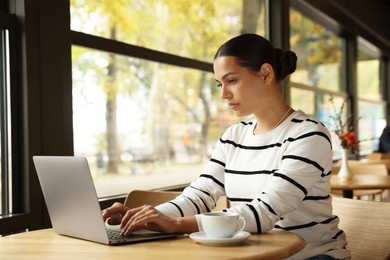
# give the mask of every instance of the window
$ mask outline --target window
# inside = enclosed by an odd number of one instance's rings
[[[218,98],[219,93],[212,73],[172,66],[119,55],[114,55],[78,47],[73,47],[73,54],[80,54],[73,63],[74,69],[73,77],[74,143],[75,154],[88,156],[99,197],[110,196],[113,192],[126,193],[132,188],[165,188],[189,182],[197,177],[212,146],[224,129],[235,120],[234,116]],[[115,74],[105,75],[105,71],[111,60],[115,60]],[[141,181],[145,178],[159,179],[153,183]],[[121,179],[120,183],[112,184],[115,179]]]
[[[380,87],[380,66],[379,51],[372,45],[360,37],[358,47],[357,76],[358,112],[359,118],[359,140],[363,140],[359,146],[361,153],[370,153],[378,148],[378,139],[386,125],[385,111],[386,105],[383,99],[383,92]]]
[[[295,9],[290,8],[290,41],[291,49],[298,55],[297,70],[290,76],[291,84],[290,98],[292,107],[304,111],[305,113],[318,119],[327,126],[332,135],[333,148],[334,156],[337,157],[341,149],[338,138],[333,132],[334,127],[328,117],[335,112],[329,99],[333,96],[335,104],[340,104],[345,100],[346,94],[343,69],[344,61],[344,40],[331,30],[306,17]]]
[[[265,0],[257,1],[246,1],[226,0],[197,0],[193,1],[181,0],[175,0],[125,1],[113,5],[111,0],[97,1],[71,0],[71,29],[77,31],[159,51],[184,57],[188,57],[208,62],[212,61],[215,50],[221,42],[243,31],[265,34]]]
[[[112,5],[112,1],[104,1],[99,5],[79,0],[71,2],[71,27],[74,32],[79,31],[98,38],[91,37],[88,46],[78,43],[73,45],[72,52],[74,154],[87,156],[90,165],[99,198],[124,194],[133,189],[154,189],[171,188],[191,182],[198,176],[209,157],[215,143],[227,127],[238,120],[220,98],[220,94],[215,82],[211,64],[215,51],[221,43],[242,32],[254,32],[264,35],[266,30],[265,9],[265,1],[220,1],[129,1],[121,6]],[[108,51],[94,46],[94,39],[103,39],[111,43],[120,42],[125,50],[141,47],[144,53],[143,57],[113,48]]]
[[[302,84],[308,87],[318,88],[330,91],[343,91],[342,85],[343,75],[342,71],[343,59],[343,42],[341,38],[329,29],[304,16],[294,9],[290,9],[290,39],[291,49],[297,54],[298,58],[297,71],[291,75],[291,81]]]

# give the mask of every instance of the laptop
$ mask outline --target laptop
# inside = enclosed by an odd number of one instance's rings
[[[146,230],[136,231],[128,236],[121,236],[119,228],[113,228],[105,224],[101,214],[101,210],[87,160],[85,157],[65,156],[34,156],[33,160],[38,176],[54,231],[60,234],[72,237],[96,242],[111,245],[149,241],[154,240],[181,236],[184,234],[168,234]]]

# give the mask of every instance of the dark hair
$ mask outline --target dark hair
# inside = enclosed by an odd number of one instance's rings
[[[266,39],[256,34],[243,34],[229,40],[220,47],[214,56],[214,60],[222,56],[232,56],[237,58],[239,65],[257,73],[264,63],[269,63],[273,68],[276,74],[277,81],[281,81],[288,75],[294,72],[296,68],[297,58],[296,54],[291,51],[285,51],[273,47],[271,43]]]

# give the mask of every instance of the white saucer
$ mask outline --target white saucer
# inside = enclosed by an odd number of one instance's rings
[[[240,231],[232,237],[230,238],[208,238],[204,232],[198,232],[192,233],[188,236],[192,239],[197,242],[205,245],[216,246],[220,246],[235,245],[239,244],[248,239],[251,235],[250,233],[244,231]]]

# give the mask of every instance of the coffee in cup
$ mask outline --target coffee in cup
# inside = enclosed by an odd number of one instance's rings
[[[234,236],[238,232],[244,229],[246,223],[244,218],[239,216],[237,213],[225,212],[213,212],[209,213],[201,214],[201,220],[204,231],[207,237],[212,238],[230,238]]]

